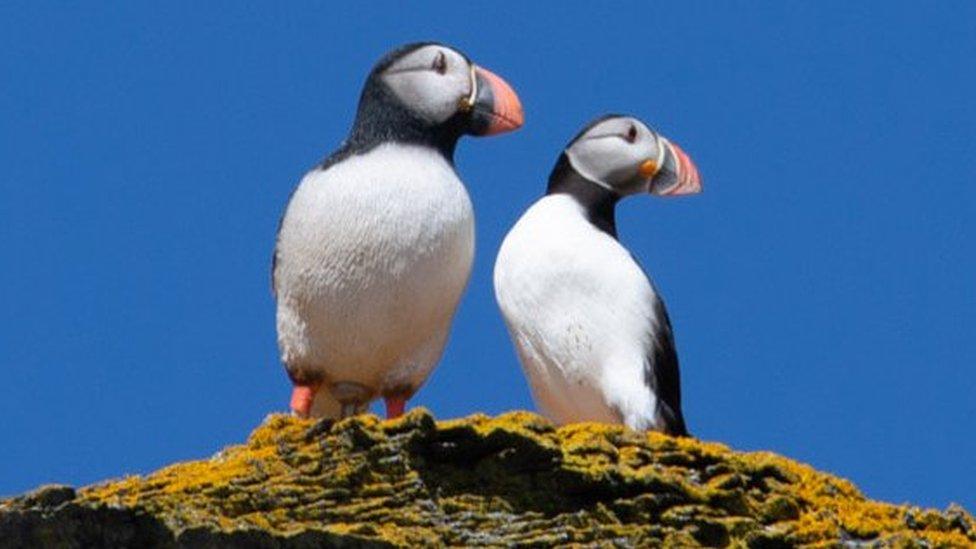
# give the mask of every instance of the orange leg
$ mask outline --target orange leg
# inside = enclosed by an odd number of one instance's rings
[[[398,418],[404,414],[407,399],[404,397],[385,397],[385,401],[387,416],[388,419]]]
[[[296,416],[303,418],[309,417],[311,409],[316,393],[321,385],[318,384],[311,384],[307,385],[295,385],[293,391],[290,404],[291,409]]]

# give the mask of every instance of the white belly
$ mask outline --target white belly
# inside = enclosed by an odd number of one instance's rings
[[[654,398],[644,382],[647,343],[653,315],[652,302],[653,290],[645,275],[622,246],[587,222],[574,200],[564,194],[545,197],[531,208],[505,238],[496,263],[494,278],[497,299],[540,411],[558,423],[585,421],[613,422],[639,426],[653,418]]]
[[[305,177],[291,200],[279,234],[276,278],[278,340],[283,360],[290,369],[317,371],[329,382],[355,382],[381,392],[384,387],[419,386],[440,358],[454,312],[470,274],[474,248],[473,214],[470,199],[452,167],[444,158],[425,148],[387,143],[363,155],[351,157],[323,171],[314,171]]]

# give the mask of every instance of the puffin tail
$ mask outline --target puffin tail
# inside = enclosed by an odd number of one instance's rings
[[[680,409],[674,410],[666,404],[659,402],[658,408],[656,412],[657,423],[661,431],[668,435],[678,437],[689,437],[691,436],[687,429],[683,415]]]

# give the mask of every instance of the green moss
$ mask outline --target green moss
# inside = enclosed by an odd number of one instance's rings
[[[506,545],[546,546],[560,544],[686,547],[697,545],[740,547],[834,547],[843,540],[877,542],[885,546],[963,547],[976,545],[976,522],[958,506],[942,512],[867,501],[851,483],[770,453],[737,453],[720,444],[634,432],[615,426],[580,424],[557,429],[541,417],[523,412],[436,422],[426,411],[416,410],[395,421],[381,421],[370,415],[337,422],[304,420],[273,414],[240,446],[230,447],[208,460],[175,464],[144,477],[130,477],[79,489],[52,487],[0,503],[0,538],[66,546],[91,544],[132,545],[132,540],[151,540],[157,545],[252,544],[256,546],[335,544],[394,546],[455,545]]]

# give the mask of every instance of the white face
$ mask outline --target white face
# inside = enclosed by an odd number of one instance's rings
[[[620,194],[630,194],[648,191],[651,179],[647,173],[641,173],[641,168],[649,159],[659,166],[663,164],[665,156],[663,140],[653,132],[641,121],[631,117],[619,116],[603,120],[587,130],[574,141],[566,151],[569,160],[575,170],[585,177]]]
[[[473,85],[471,64],[459,53],[447,47],[439,45],[427,45],[414,50],[396,61],[382,73],[381,77],[402,103],[423,118],[434,124],[444,122],[458,111],[461,99],[470,96]]]

